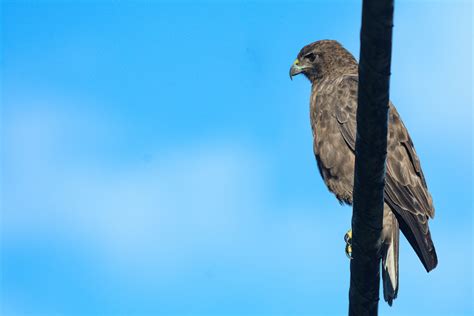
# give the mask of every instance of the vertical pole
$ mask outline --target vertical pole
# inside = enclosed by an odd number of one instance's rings
[[[361,45],[360,52],[357,121],[356,154],[353,199],[352,236],[352,257],[350,267],[351,275],[349,297],[349,316],[378,315],[378,308],[380,279],[381,235],[383,220],[385,165],[387,149],[388,113],[393,17],[393,0],[363,0],[362,17],[362,24],[360,38]]]

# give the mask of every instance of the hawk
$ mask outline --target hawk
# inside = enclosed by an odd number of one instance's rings
[[[333,40],[322,40],[310,44],[302,48],[290,69],[290,78],[303,73],[312,85],[310,101],[310,118],[313,136],[313,147],[319,171],[327,187],[341,203],[352,205],[355,156],[356,120],[358,77],[358,65],[354,57],[339,43]],[[401,230],[415,251],[428,273],[437,266],[437,256],[427,221],[434,216],[434,207],[419,160],[409,134],[393,104],[389,101],[389,114],[386,174],[384,193],[384,207],[382,237],[382,255],[384,299],[391,305],[398,292],[399,229]]]

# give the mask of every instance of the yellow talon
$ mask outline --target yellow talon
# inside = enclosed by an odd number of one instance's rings
[[[352,246],[349,244],[347,244],[345,248],[346,255],[349,259],[353,259],[352,256]]]
[[[346,256],[350,259],[352,259],[352,229],[351,229],[345,234],[344,239],[346,243],[345,252],[346,252]]]
[[[349,229],[345,235],[344,238],[345,242],[350,244],[352,239],[352,229]]]

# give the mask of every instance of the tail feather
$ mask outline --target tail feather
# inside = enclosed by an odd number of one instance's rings
[[[391,306],[398,293],[399,283],[399,229],[398,220],[392,212],[389,207],[385,206],[384,211],[383,233],[382,274],[384,299]]]
[[[394,211],[394,213],[398,220],[400,230],[401,230],[421,261],[427,272],[429,272],[437,266],[438,262],[436,251],[432,240],[427,220],[426,222],[420,221],[415,215],[401,208],[396,204],[393,203],[389,200],[386,201]]]

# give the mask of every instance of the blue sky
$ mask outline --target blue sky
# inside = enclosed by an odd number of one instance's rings
[[[337,315],[346,314],[350,267],[344,253],[343,235],[350,226],[351,208],[341,207],[324,186],[314,162],[309,117],[309,83],[302,77],[290,82],[287,70],[302,46],[318,39],[336,39],[358,57],[361,8],[358,1],[279,2],[261,1],[243,2],[53,1],[1,1],[1,160],[1,315]],[[437,212],[431,227],[440,262],[438,268],[428,275],[404,238],[401,245],[400,293],[392,308],[380,304],[381,315],[473,315],[473,302],[472,69],[472,4],[467,1],[396,1],[391,90],[391,98],[408,127],[420,157]]]

